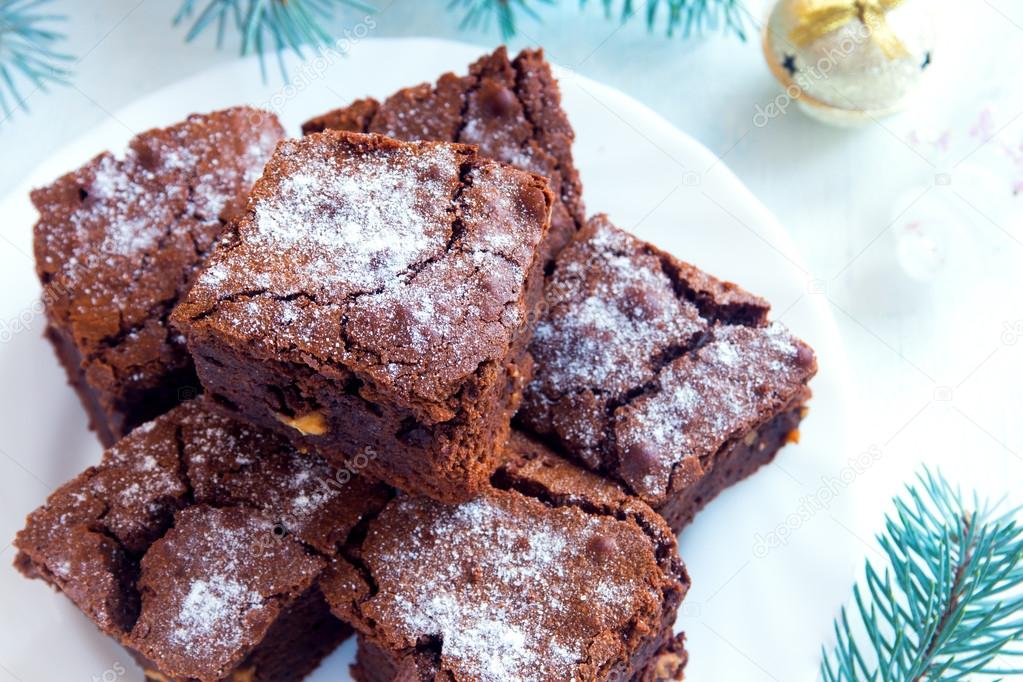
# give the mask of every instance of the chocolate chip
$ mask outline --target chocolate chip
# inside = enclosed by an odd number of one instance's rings
[[[812,367],[816,363],[814,351],[807,346],[800,344],[797,347],[797,352],[796,359],[799,366],[806,368]]]
[[[643,441],[640,441],[629,446],[626,452],[626,460],[624,464],[629,470],[641,477],[656,470],[660,464],[660,459],[657,450],[651,445]]]
[[[421,171],[422,178],[425,182],[434,183],[448,183],[452,181],[451,172],[447,169],[438,164],[434,165],[430,165]]]
[[[640,441],[629,446],[621,457],[620,462],[620,473],[625,481],[632,487],[634,491],[642,494],[650,492],[651,483],[648,477],[661,472],[663,465],[659,452],[654,445],[643,441]]]
[[[596,562],[605,562],[611,558],[617,548],[617,542],[612,536],[597,535],[589,539],[587,546],[587,552]]]
[[[516,106],[517,99],[514,93],[508,88],[497,84],[489,83],[480,88],[480,102],[482,110],[488,115],[499,118],[508,117],[516,113]]]
[[[141,167],[150,172],[157,170],[160,166],[162,162],[161,156],[158,149],[154,146],[147,146],[140,146],[136,148],[136,158]]]
[[[624,298],[628,308],[625,313],[634,319],[655,319],[661,311],[662,307],[654,292],[648,289],[634,286],[628,286],[624,292]]]

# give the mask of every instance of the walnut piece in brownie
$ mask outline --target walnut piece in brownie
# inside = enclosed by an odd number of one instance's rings
[[[572,157],[573,131],[561,106],[559,89],[541,50],[524,50],[510,61],[505,46],[471,64],[467,75],[443,74],[434,85],[426,83],[398,91],[382,102],[371,98],[363,99],[310,120],[302,126],[305,134],[331,129],[380,134],[403,140],[429,140],[475,144],[483,156],[549,177],[555,196],[550,233],[545,249],[545,261],[550,261],[584,223],[585,213],[582,200],[582,188]]]
[[[37,271],[43,287],[48,323],[47,334],[90,416],[91,427],[107,446],[139,424],[156,416],[198,391],[198,382],[182,339],[166,325],[166,316],[186,289],[222,226],[242,208],[246,195],[284,132],[274,116],[245,106],[196,116],[170,128],[150,130],[134,137],[122,159],[106,153],[31,194],[40,216],[34,230]]]
[[[330,614],[317,583],[324,568],[362,519],[381,509],[391,495],[390,489],[358,477],[349,480],[315,456],[295,452],[285,440],[210,412],[201,400],[188,402],[136,429],[105,453],[102,461],[56,491],[42,508],[32,513],[15,542],[19,552],[15,564],[26,576],[43,579],[67,596],[104,632],[128,648],[153,679],[264,681],[300,680],[351,631]]]
[[[337,560],[323,582],[323,590],[336,615],[355,626],[380,662],[375,672],[354,670],[361,680],[394,679],[442,679],[488,682],[511,680],[640,680],[646,670],[673,640],[672,625],[689,582],[669,528],[653,510],[612,483],[567,463],[554,478],[535,475],[519,462],[556,457],[543,446],[517,433],[503,455],[505,462],[494,486],[472,501],[454,505],[398,494],[366,527],[364,539]],[[573,490],[568,496],[559,492],[558,486]]]
[[[544,178],[478,157],[473,147],[430,142],[404,143],[380,136],[329,131],[282,143],[252,193],[246,212],[229,230],[171,320],[186,333],[203,386],[220,406],[258,425],[284,433],[297,445],[339,462],[368,451],[367,472],[404,490],[448,501],[467,499],[484,487],[493,468],[492,455],[505,438],[531,364],[526,350],[541,297],[543,276],[538,249],[548,228],[552,198]]]
[[[711,496],[771,459],[779,447],[792,437],[810,393],[806,385],[817,369],[813,351],[777,323],[767,322],[768,304],[732,284],[721,282],[614,227],[603,215],[593,218],[559,257],[545,287],[546,305],[530,349],[535,361],[534,378],[525,391],[518,422],[592,468],[625,483],[631,490],[660,511],[677,531]]]

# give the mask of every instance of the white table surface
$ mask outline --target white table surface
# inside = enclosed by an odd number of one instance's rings
[[[997,495],[1011,491],[1019,503],[1023,467],[1023,267],[1023,92],[1018,75],[1023,56],[1023,5],[1013,0],[978,0],[951,17],[932,1],[940,29],[933,71],[917,105],[905,113],[856,130],[833,129],[815,123],[794,109],[758,128],[753,114],[781,93],[764,66],[756,34],[748,43],[719,37],[686,41],[648,35],[640,20],[624,27],[603,18],[595,1],[581,14],[573,0],[565,0],[556,8],[541,8],[545,23],[526,21],[511,47],[542,44],[551,60],[632,94],[715,152],[788,227],[806,262],[807,297],[827,297],[852,361],[861,419],[853,433],[853,450],[879,452],[851,484],[875,492],[876,509],[861,510],[874,524],[836,522],[837,532],[856,533],[870,553],[869,527],[878,527],[888,499],[923,461],[942,467],[963,484]],[[64,49],[78,57],[72,86],[30,95],[31,115],[19,113],[0,124],[0,196],[7,193],[46,156],[139,97],[200,70],[235,57],[234,44],[218,52],[210,35],[185,46],[183,29],[169,26],[178,3],[172,0],[56,2],[70,17]],[[374,18],[373,36],[425,35],[461,39],[492,47],[500,41],[495,32],[459,31],[446,2],[394,1]],[[801,304],[798,300],[774,302],[776,318]],[[825,483],[805,480],[801,485],[810,495]],[[359,13],[346,12],[338,23],[360,21]],[[767,3],[753,1],[754,15],[762,16]],[[339,103],[363,94],[339,92]],[[25,229],[0,222],[0,232]]]

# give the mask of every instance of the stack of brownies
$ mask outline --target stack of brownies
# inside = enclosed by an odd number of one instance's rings
[[[32,195],[41,217],[34,231],[38,271],[49,300],[47,333],[106,450],[101,461],[55,492],[17,537],[17,568],[54,586],[137,659],[149,680],[299,681],[353,631],[358,637],[356,680],[679,680],[688,655],[672,624],[689,583],[673,537],[716,492],[750,474],[796,436],[817,362],[811,349],[767,318],[767,302],[668,255],[597,216],[586,220],[571,152],[573,135],[543,53],[526,50],[512,61],[501,48],[457,75],[397,92],[385,101],[362,100],[306,123],[301,139],[288,139],[273,115],[241,106],[138,135],[122,158],[104,154]]]

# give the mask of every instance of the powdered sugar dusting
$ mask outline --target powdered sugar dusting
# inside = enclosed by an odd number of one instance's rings
[[[556,432],[565,445],[592,466],[600,466],[610,427],[607,406],[654,380],[664,356],[687,345],[708,327],[695,306],[676,292],[657,255],[647,252],[642,242],[598,217],[588,224],[586,233],[563,251],[545,289],[546,310],[537,327],[531,348],[536,363],[533,380],[526,390],[522,414],[531,427],[543,432]]]
[[[633,445],[658,454],[660,464],[628,481],[638,493],[656,496],[665,493],[671,468],[686,457],[715,451],[728,439],[751,428],[764,416],[779,408],[807,378],[807,367],[798,361],[798,343],[779,322],[764,328],[721,326],[713,329],[713,340],[691,355],[683,356],[664,367],[658,378],[658,389],[618,411],[616,415],[616,431],[619,450],[626,458]]]
[[[204,230],[219,229],[218,219],[227,203],[247,191],[269,157],[279,137],[276,127],[221,129],[231,116],[245,116],[243,110],[194,117],[177,126],[140,135],[121,159],[105,153],[72,175],[80,188],[81,203],[70,210],[65,221],[46,224],[45,213],[61,211],[59,206],[41,206],[44,217],[42,237],[53,250],[46,257],[52,265],[55,253],[61,253],[59,266],[67,284],[86,294],[81,288],[104,287],[104,280],[96,273],[106,270],[132,277],[132,268],[145,267],[141,257],[161,247],[169,231],[195,229]],[[124,292],[105,287],[91,292],[100,300],[112,297],[115,303]],[[65,234],[68,223],[74,234]],[[194,222],[194,227],[179,224]]]
[[[412,266],[443,248],[448,235],[445,214],[450,203],[452,173],[458,171],[455,155],[451,147],[433,146],[415,154],[404,148],[383,153],[373,152],[341,162],[334,158],[303,153],[301,167],[280,181],[273,194],[256,202],[253,229],[247,236],[255,246],[287,253],[299,269],[289,275],[303,281],[343,282],[359,291],[372,291],[395,280]],[[300,147],[296,141],[282,144],[281,155],[298,154]]]
[[[152,215],[160,212],[160,205],[167,198],[157,193],[151,193],[131,177],[114,157],[104,154],[97,165],[91,186],[93,202],[91,211],[73,213],[71,223],[79,231],[90,223],[98,214],[102,214],[108,226],[99,247],[99,253],[84,253],[86,267],[95,267],[93,260],[103,254],[112,254],[124,256],[145,251],[155,246],[164,228],[152,219]],[[69,274],[75,274],[83,263],[76,259]]]
[[[240,628],[223,627],[233,621],[240,620],[251,610],[260,606],[262,602],[260,596],[236,580],[221,574],[206,580],[198,580],[192,583],[176,618],[173,642],[187,649],[216,636],[225,647],[236,647],[242,636]]]
[[[537,383],[546,395],[560,395],[584,387],[593,387],[612,395],[642,384],[652,378],[650,366],[652,355],[679,344],[706,327],[695,307],[675,294],[670,280],[659,268],[656,259],[636,255],[636,239],[601,221],[589,241],[576,244],[570,258],[564,259],[547,287],[547,301],[551,312],[538,326],[533,347],[539,360]]]
[[[532,679],[574,679],[577,664],[588,659],[592,638],[629,620],[640,604],[659,598],[642,579],[615,570],[622,565],[640,565],[641,557],[612,556],[600,563],[585,553],[591,538],[614,532],[608,519],[588,518],[574,508],[527,515],[513,509],[506,498],[485,497],[451,508],[417,498],[403,497],[394,503],[396,517],[426,520],[381,554],[371,554],[369,560],[380,567],[380,593],[370,604],[374,613],[388,613],[391,623],[410,643],[425,635],[440,639],[443,665],[467,679],[495,682]]]
[[[339,542],[374,505],[382,506],[390,494],[368,482],[347,480],[316,456],[297,452],[280,439],[207,410],[201,401],[191,401],[136,429],[105,453],[102,461],[53,494],[18,536],[18,546],[43,564],[59,587],[105,630],[116,633],[123,643],[154,661],[158,669],[179,671],[187,679],[220,679],[261,640],[279,613],[307,590],[325,566],[322,557],[336,554]]]
[[[131,634],[132,645],[158,664],[159,669],[178,671],[184,678],[221,679],[262,640],[277,617],[280,608],[302,593],[322,570],[323,561],[308,555],[299,544],[287,538],[277,542],[261,542],[273,525],[261,512],[245,507],[215,508],[196,504],[176,514],[174,527],[151,547],[142,560],[138,584],[142,595],[142,608]]]
[[[394,144],[381,138],[326,133],[280,144],[263,181],[257,187],[248,217],[239,223],[237,239],[217,252],[188,299],[206,311],[211,304],[218,309],[211,323],[262,343],[351,367],[410,402],[447,400],[486,360],[505,360],[512,337],[521,332],[529,314],[523,294],[528,274],[535,272],[547,209],[535,179],[522,172],[480,159],[461,146],[427,143]]]
[[[246,637],[254,636],[247,623],[252,612],[264,607],[265,601],[257,587],[262,578],[260,550],[255,540],[270,531],[271,523],[258,516],[191,508],[184,523],[179,519],[179,529],[160,545],[160,557],[167,551],[170,562],[154,564],[152,552],[143,562],[143,582],[157,577],[146,577],[155,570],[157,576],[169,571],[179,571],[179,577],[169,585],[169,593],[160,597],[169,609],[159,615],[149,610],[149,616],[167,620],[166,631],[175,656],[223,658],[240,647]]]

